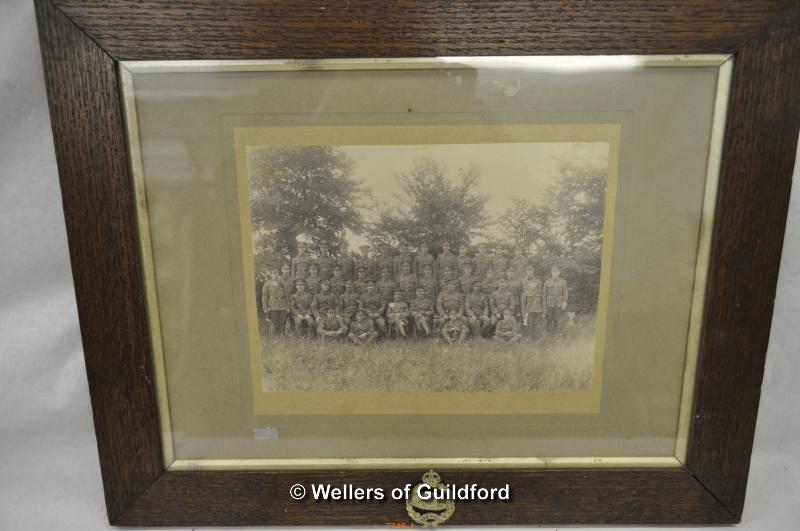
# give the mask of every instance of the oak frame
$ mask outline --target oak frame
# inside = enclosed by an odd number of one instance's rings
[[[377,524],[408,521],[403,504],[391,502],[321,504],[291,501],[287,491],[292,483],[333,482],[386,488],[418,481],[421,470],[261,471],[166,472],[163,461],[144,294],[143,271],[137,240],[133,183],[129,168],[116,66],[121,60],[218,59],[300,59],[493,55],[736,54],[723,152],[692,425],[683,469],[447,470],[448,482],[478,481],[483,487],[511,483],[513,503],[463,504],[449,524],[721,524],[738,522],[742,512],[786,217],[800,118],[800,101],[792,91],[800,84],[800,4],[791,0],[597,1],[370,1],[234,0],[222,3],[211,0],[35,0],[73,274],[109,522],[126,526]]]

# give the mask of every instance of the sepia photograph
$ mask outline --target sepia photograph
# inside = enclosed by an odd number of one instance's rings
[[[610,144],[603,142],[516,142],[512,143],[367,145],[249,145],[246,152],[253,268],[263,391],[448,392],[517,392],[584,389],[591,387],[595,353]]]

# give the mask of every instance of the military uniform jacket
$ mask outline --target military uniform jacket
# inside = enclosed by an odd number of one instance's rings
[[[495,255],[492,259],[492,267],[498,272],[504,272],[508,267],[508,260],[504,257]]]
[[[515,296],[512,290],[507,288],[505,289],[497,289],[490,297],[490,309],[493,314],[501,314],[506,309],[516,310],[517,305]]]
[[[305,278],[308,273],[308,266],[312,263],[312,259],[308,254],[301,255],[297,254],[292,260],[292,273],[295,278]]]
[[[480,253],[475,256],[473,260],[475,269],[475,273],[479,278],[483,278],[486,274],[492,263],[492,257],[487,254],[480,254]]]
[[[423,297],[414,299],[411,304],[411,312],[415,313],[420,312],[434,312],[434,305],[433,300],[427,297]]]
[[[463,312],[463,296],[457,291],[444,291],[439,294],[437,301],[437,310],[440,315],[446,315],[453,311],[460,313]]]
[[[496,333],[500,335],[507,335],[518,334],[520,329],[519,323],[514,319],[508,319],[504,318],[497,323],[496,328]]]
[[[516,278],[521,279],[525,277],[529,263],[528,257],[522,256],[517,256],[509,259],[508,267],[513,271]]]
[[[562,277],[554,278],[550,277],[544,282],[543,291],[545,301],[548,308],[560,307],[567,304],[568,300],[568,289],[566,281]]]
[[[337,315],[332,317],[324,316],[320,321],[323,330],[328,331],[338,331],[343,333],[346,328],[345,322],[342,318]]]
[[[373,260],[367,257],[361,256],[355,259],[355,274],[357,275],[359,269],[364,268],[366,269],[366,278],[374,278],[374,273]]]
[[[318,276],[314,276],[308,275],[306,279],[306,290],[314,294],[318,293],[320,290],[320,283],[322,280],[322,278]]]
[[[271,310],[275,311],[288,310],[289,306],[288,298],[286,295],[283,283],[276,279],[273,279],[266,282],[262,289],[262,304],[264,311]]]
[[[381,278],[382,272],[385,267],[390,273],[390,277],[392,277],[394,273],[394,259],[390,256],[377,256],[374,261],[374,273],[376,278]]]
[[[381,279],[380,281],[376,282],[376,290],[382,297],[384,302],[388,303],[392,301],[394,297],[394,293],[396,288],[396,285],[394,281],[390,279],[386,280]]]
[[[350,279],[354,278],[354,261],[352,256],[341,256],[336,259],[336,264],[340,266],[342,274],[342,279]]]
[[[419,280],[418,285],[424,288],[427,294],[431,299],[435,299],[438,294],[438,288],[436,280],[433,276],[429,277],[423,277]]]
[[[413,255],[409,253],[405,253],[397,256],[394,261],[394,274],[396,279],[401,273],[401,269],[403,264],[408,264],[410,267],[409,271],[413,273],[414,269],[414,264],[415,260]]]
[[[339,308],[338,300],[338,296],[329,290],[327,293],[320,293],[315,296],[313,303],[313,307],[320,315],[324,315],[328,309],[332,309],[338,312]]]
[[[278,280],[283,284],[285,294],[288,300],[290,296],[294,291],[294,283],[295,279],[290,274],[286,275],[281,275]]]
[[[341,295],[345,290],[345,279],[341,277],[339,278],[334,277],[330,281],[330,291],[337,295]]]
[[[407,302],[401,301],[395,301],[388,304],[387,315],[391,316],[392,314],[405,313],[409,313],[409,307]]]
[[[374,327],[373,323],[368,317],[360,321],[352,320],[350,324],[350,332],[356,335],[360,335],[372,332],[374,332]]]
[[[457,269],[459,277],[463,275],[463,272],[466,265],[470,265],[474,268],[474,258],[469,256],[465,254],[461,254],[457,256]]]
[[[473,289],[475,284],[479,282],[479,279],[475,274],[467,276],[462,276],[459,281],[460,286],[461,290],[465,293],[470,293]]]
[[[466,308],[476,316],[481,316],[486,314],[488,309],[488,303],[486,295],[479,293],[473,293],[475,292],[466,294],[465,303]]]
[[[325,279],[329,279],[332,277],[333,269],[335,263],[335,259],[331,256],[321,256],[315,260],[319,268],[318,274],[321,278]]]
[[[541,313],[543,310],[542,301],[542,284],[537,278],[529,279],[531,278],[525,280],[523,285],[524,287],[521,298],[521,304],[523,313]]]
[[[360,295],[366,292],[366,288],[369,281],[369,279],[365,278],[354,281],[353,285],[354,287],[354,291]]]
[[[365,293],[360,296],[359,303],[360,308],[370,313],[375,313],[380,311],[385,306],[385,302],[380,294],[376,292],[371,293]]]
[[[359,294],[353,291],[348,292],[346,290],[340,297],[340,307],[342,310],[344,315],[351,316],[358,310],[359,300]]]
[[[415,258],[414,267],[414,271],[421,277],[423,273],[425,265],[429,265],[433,274],[435,275],[435,261],[434,257],[430,254],[423,254],[425,255],[420,255]]]
[[[400,276],[397,283],[397,288],[401,291],[408,295],[414,291],[416,287],[417,281],[416,277],[413,273],[409,273]]]
[[[292,312],[302,314],[311,312],[314,295],[305,291],[294,293],[290,298],[290,307]]]
[[[436,259],[436,269],[438,275],[442,275],[447,267],[452,268],[454,272],[457,271],[458,264],[456,255],[449,253],[446,254],[442,253]]]

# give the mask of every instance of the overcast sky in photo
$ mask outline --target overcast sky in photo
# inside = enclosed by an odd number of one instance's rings
[[[555,182],[564,166],[572,166],[606,171],[608,163],[608,143],[485,143],[481,144],[458,144],[337,146],[350,156],[354,163],[354,177],[362,181],[378,202],[388,208],[397,203],[396,196],[403,196],[395,175],[408,172],[416,163],[427,158],[444,165],[448,176],[457,177],[459,169],[476,171],[479,176],[476,192],[489,198],[487,209],[490,219],[494,220],[510,206],[515,199],[527,199],[539,204],[545,197],[545,191],[549,185]],[[355,249],[366,241],[361,236],[350,235],[350,248]],[[494,223],[487,231],[490,238],[499,237],[502,233]]]

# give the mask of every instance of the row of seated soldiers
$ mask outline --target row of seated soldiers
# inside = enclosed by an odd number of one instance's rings
[[[285,266],[280,274],[274,269],[269,271],[261,293],[262,309],[275,335],[284,334],[288,323],[298,336],[313,335],[324,338],[348,337],[355,342],[369,342],[387,334],[404,337],[412,333],[416,338],[440,334],[449,342],[464,340],[469,334],[510,342],[520,341],[523,332],[535,340],[546,332],[552,335],[558,334],[568,299],[568,288],[557,267],[552,267],[550,279],[543,281],[536,276],[533,266],[528,266],[525,278],[519,282],[503,278],[491,278],[482,282],[462,282],[472,278],[471,265],[466,265],[463,278],[445,277],[443,288],[439,292],[434,284],[420,282],[431,275],[429,271],[419,282],[394,282],[387,267],[383,269],[381,281],[343,279],[339,290],[338,275],[309,284],[308,279],[293,278]],[[401,279],[409,277],[408,265],[401,266]],[[317,275],[313,269],[309,277],[313,280]]]

